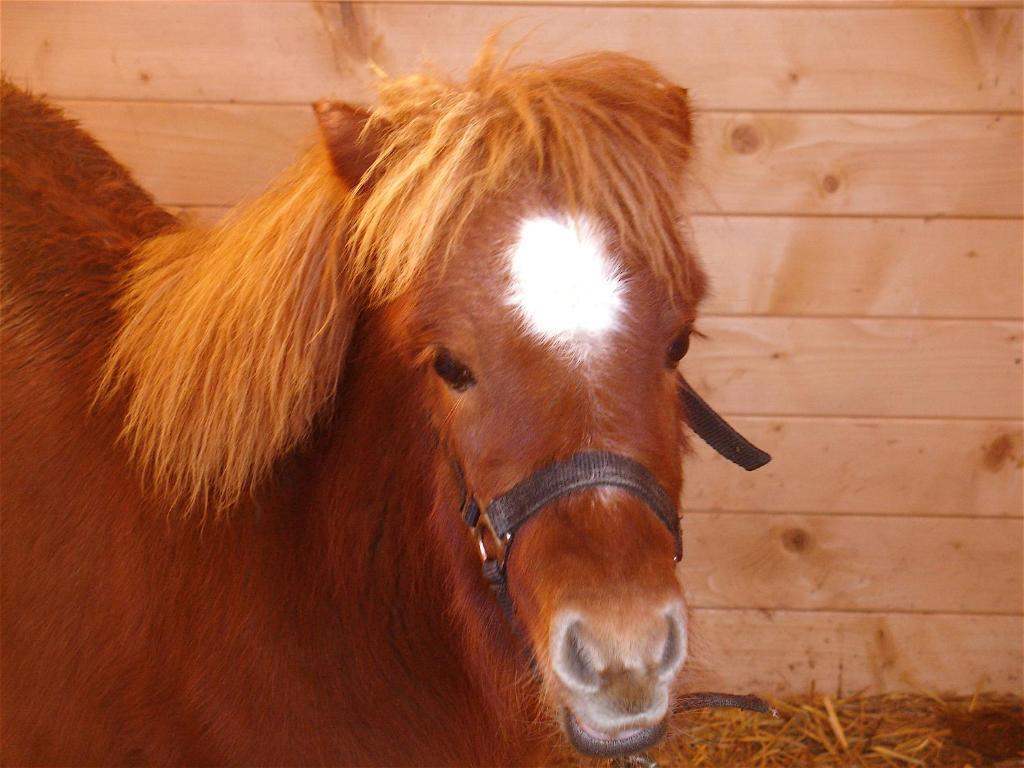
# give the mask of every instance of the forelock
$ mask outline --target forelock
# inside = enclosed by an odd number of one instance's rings
[[[366,276],[373,298],[384,301],[404,291],[431,259],[446,260],[458,244],[467,224],[485,204],[501,197],[520,184],[534,184],[548,191],[569,216],[584,216],[608,226],[622,249],[647,263],[675,300],[696,303],[703,289],[703,277],[688,251],[681,229],[679,204],[684,170],[690,154],[689,116],[683,91],[671,85],[650,65],[622,54],[602,53],[573,58],[547,66],[508,67],[486,48],[465,83],[457,84],[438,78],[418,76],[383,82],[372,120],[384,138],[378,158],[366,176],[365,188],[357,190],[352,232],[353,270]]]

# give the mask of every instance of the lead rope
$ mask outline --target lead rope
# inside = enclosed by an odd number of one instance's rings
[[[677,701],[673,709],[673,713],[710,708],[736,708],[770,715],[776,719],[780,716],[778,710],[759,697],[752,695],[740,695],[709,692],[690,693]],[[610,761],[610,768],[659,768],[659,764],[645,751],[615,758]]]

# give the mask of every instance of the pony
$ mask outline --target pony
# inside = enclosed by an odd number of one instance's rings
[[[103,149],[57,109],[5,83],[3,93],[2,703],[4,764],[534,765],[565,758],[567,743],[586,755],[619,755],[658,741],[681,685],[689,631],[672,530],[635,494],[605,484],[558,497],[521,526],[506,557],[507,601],[497,600],[481,571],[511,539],[463,524],[468,496],[484,507],[539,469],[588,450],[626,457],[673,500],[681,494],[684,408],[677,395],[676,368],[687,347],[707,281],[687,237],[680,202],[693,145],[688,94],[639,59],[605,52],[524,68],[485,50],[463,83],[432,75],[383,80],[373,110],[331,100],[315,104],[318,137],[282,177],[213,226],[187,225],[159,207]]]

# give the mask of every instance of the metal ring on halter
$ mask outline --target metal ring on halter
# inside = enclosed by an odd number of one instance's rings
[[[488,516],[484,512],[479,518],[473,530],[475,535],[482,562],[496,562],[503,571],[505,566],[508,550],[512,540],[512,533],[508,532],[503,537],[499,536]],[[492,557],[485,541],[485,532],[489,533],[492,540],[498,552],[496,557]]]

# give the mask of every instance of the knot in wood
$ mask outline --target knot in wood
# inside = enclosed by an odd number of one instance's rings
[[[730,139],[732,148],[739,154],[750,154],[755,152],[760,148],[762,141],[759,132],[755,126],[748,124],[742,124],[734,128],[731,133]]]
[[[783,546],[786,550],[799,553],[804,551],[810,547],[811,541],[810,535],[804,530],[797,528],[791,528],[784,531],[781,537]]]

